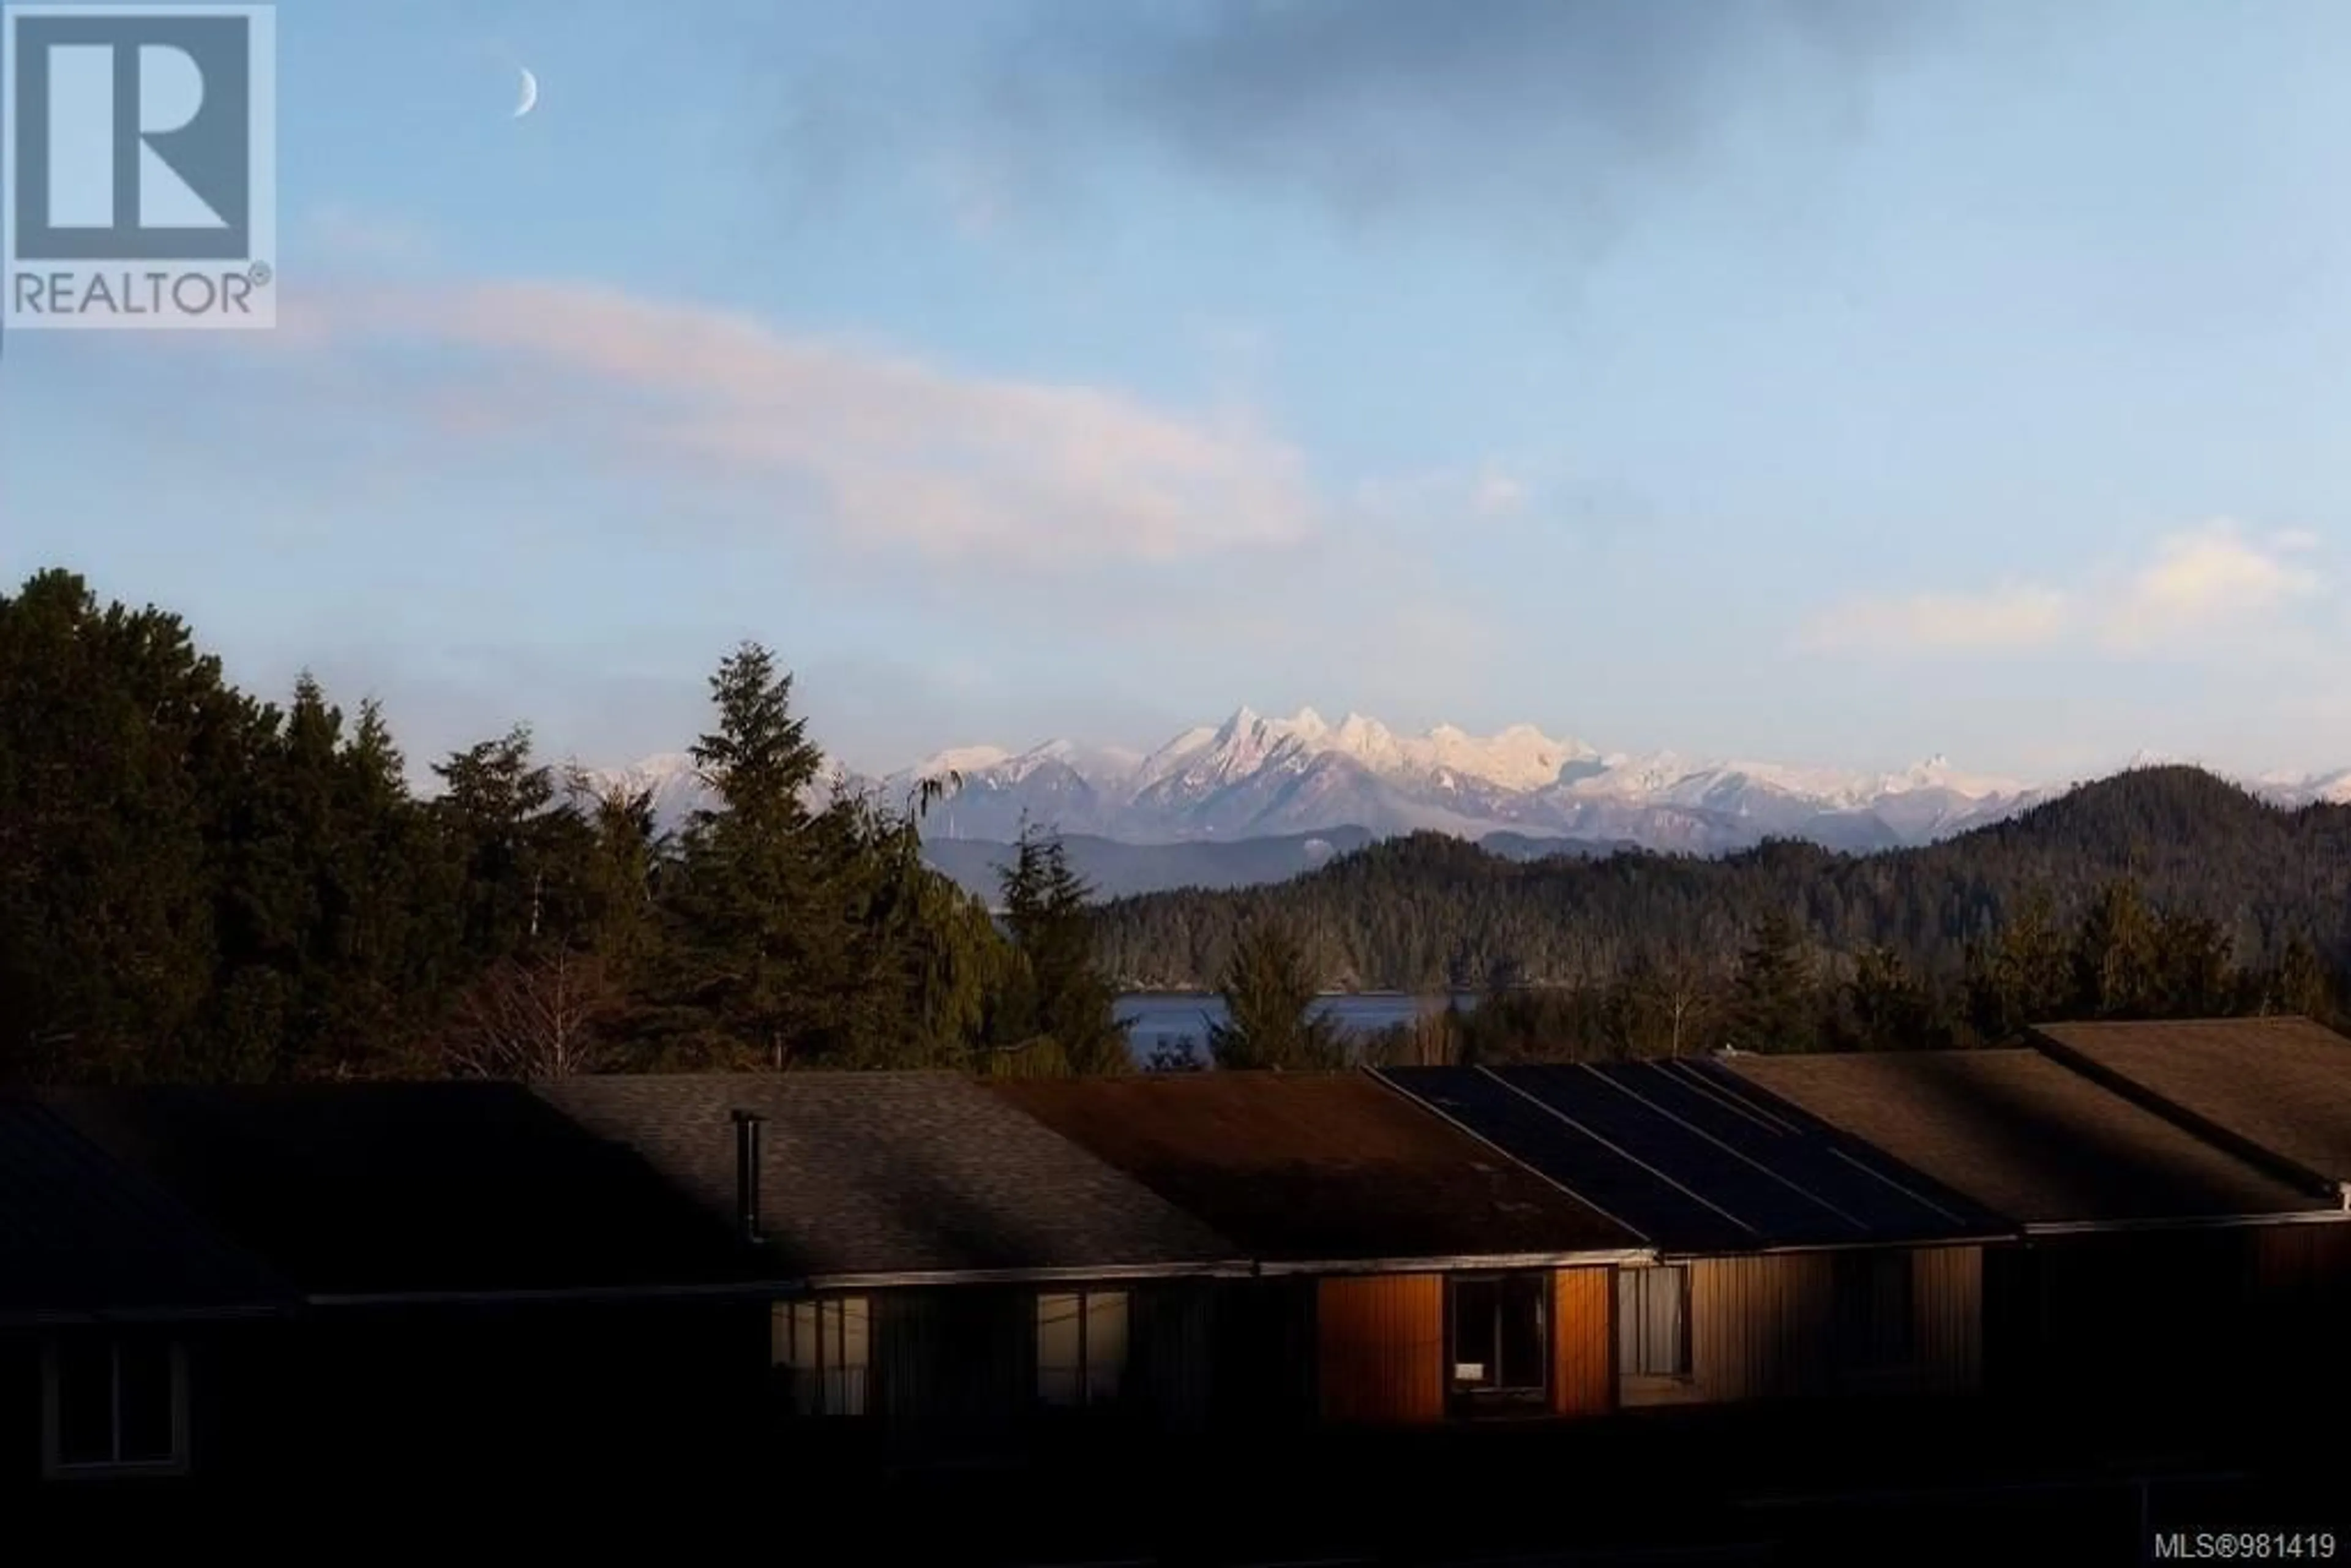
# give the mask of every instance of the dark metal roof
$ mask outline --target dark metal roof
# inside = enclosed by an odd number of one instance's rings
[[[2021,1224],[2065,1226],[2292,1216],[2325,1212],[2332,1206],[2032,1049],[1741,1057],[1727,1064],[1729,1071]]]
[[[1363,1073],[1231,1072],[1084,1080],[1005,1081],[991,1092],[1196,1214],[1266,1262],[1390,1263],[1416,1260],[1552,1257],[1641,1249],[1642,1241],[1599,1212]]]
[[[961,1075],[943,1072],[799,1072],[778,1074],[611,1077],[570,1080],[541,1088],[546,1102],[601,1135],[633,1149],[711,1213],[732,1214],[737,1196],[732,1112],[746,1109],[767,1118],[762,1135],[762,1221],[777,1267],[792,1279],[1144,1270],[1173,1271],[1241,1264],[1245,1255],[1209,1228]]]
[[[1997,1215],[1793,1107],[1778,1102],[1712,1064],[1694,1061],[1391,1069],[1388,1079],[1625,1222],[1664,1250],[1683,1254],[1848,1244],[1921,1243],[2001,1234],[2009,1228]]]
[[[2264,1150],[2326,1183],[2351,1181],[2351,1040],[2307,1019],[2289,1017],[2159,1022],[2095,1022],[2039,1026],[2032,1032],[2045,1051],[2125,1087],[2190,1124]]]
[[[742,1248],[726,1219],[681,1190],[632,1150],[588,1132],[525,1087],[493,1082],[374,1083],[76,1091],[55,1098],[57,1112],[84,1134],[189,1205],[216,1231],[263,1259],[308,1296],[349,1297],[663,1289],[740,1284],[773,1274],[772,1264]]]
[[[0,1322],[99,1315],[197,1316],[277,1308],[291,1303],[291,1288],[213,1234],[193,1214],[92,1145],[46,1105],[26,1098],[0,1098]]]

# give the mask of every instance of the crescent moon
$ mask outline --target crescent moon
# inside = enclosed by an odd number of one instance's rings
[[[538,103],[539,93],[538,82],[535,73],[527,68],[520,68],[520,99],[511,117],[517,120],[530,114]]]

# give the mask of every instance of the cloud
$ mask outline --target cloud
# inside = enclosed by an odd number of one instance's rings
[[[1902,598],[1861,598],[1838,605],[1813,618],[1803,629],[1802,642],[1815,649],[1987,653],[2042,646],[2059,639],[2065,628],[2070,601],[2061,591],[2036,584],[2016,582],[1981,594],[1923,594]]]
[[[1802,644],[1818,650],[1865,650],[1881,653],[1985,653],[2033,649],[2083,638],[2121,654],[2146,654],[2223,636],[2242,646],[2253,633],[2274,631],[2276,616],[2324,591],[2323,576],[2299,559],[2321,548],[2317,535],[2292,530],[2257,538],[2232,519],[2218,519],[2156,540],[2148,558],[2134,568],[2099,574],[2071,589],[2027,581],[2011,581],[1987,592],[1856,598],[1831,607],[1808,619],[1799,634]]]
[[[803,190],[833,194],[853,187],[853,167],[909,167],[928,148],[961,148],[1028,188],[1065,197],[1079,166],[1137,145],[1202,176],[1287,197],[1302,193],[1348,216],[1486,201],[1492,211],[1602,219],[1668,186],[1657,174],[1723,137],[1747,101],[1759,95],[1840,113],[1872,68],[1949,17],[1907,0],[1713,0],[1680,5],[1608,0],[1485,0],[1465,6],[1416,0],[1137,0],[1137,4],[1035,5],[1018,26],[967,30],[916,85],[897,38],[877,26],[871,59],[831,50],[785,93],[788,179]]]
[[[1442,468],[1372,476],[1354,486],[1355,503],[1365,518],[1416,526],[1439,525],[1470,519],[1495,519],[1524,513],[1542,491],[1534,479],[1519,468],[1491,458],[1474,468]]]
[[[2293,559],[2316,548],[2314,536],[2295,531],[2256,541],[2233,521],[2222,519],[2160,541],[2154,559],[2131,577],[2125,591],[2106,617],[2102,630],[2108,643],[2126,649],[2140,648],[2173,636],[2239,624],[2317,593],[2323,585],[2319,574]]]
[[[969,375],[873,346],[786,333],[749,316],[581,285],[518,283],[340,294],[298,315],[288,340],[330,352],[395,347],[402,377],[379,383],[444,439],[478,442],[553,440],[567,454],[710,495],[730,487],[766,516],[804,515],[841,543],[946,560],[977,558],[1052,568],[1111,561],[1162,562],[1299,542],[1315,532],[1317,511],[1300,455],[1238,413],[1182,414],[1102,388]],[[444,350],[430,372],[418,372],[420,345]]]

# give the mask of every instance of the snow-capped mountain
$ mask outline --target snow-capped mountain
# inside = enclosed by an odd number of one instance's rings
[[[1896,775],[1870,775],[1744,762],[1697,763],[1668,753],[1627,757],[1520,725],[1481,737],[1447,725],[1413,736],[1353,713],[1333,725],[1310,708],[1284,719],[1241,709],[1219,725],[1188,729],[1146,755],[1057,741],[1019,752],[998,747],[960,747],[881,779],[849,778],[852,786],[904,801],[925,779],[956,776],[961,785],[933,811],[932,838],[1008,841],[1028,822],[1134,843],[1221,841],[1361,827],[1381,835],[1429,828],[1476,838],[1497,831],[1710,853],[1747,847],[1768,836],[1804,836],[1837,848],[1872,848],[1925,841],[2022,810],[2043,793],[2007,780],[1962,775],[1939,758]],[[653,790],[657,816],[678,824],[704,795],[689,758],[671,754],[592,775],[599,784]],[[2351,773],[2336,782],[2351,795]]]
[[[1521,725],[1482,737],[1444,725],[1421,735],[1401,734],[1358,714],[1331,724],[1310,707],[1284,719],[1242,708],[1219,725],[1188,729],[1146,755],[1057,741],[1018,752],[997,747],[957,747],[880,779],[842,775],[850,785],[902,803],[926,779],[956,775],[961,785],[934,810],[925,832],[933,839],[1011,841],[1026,823],[1134,844],[1221,841],[1359,827],[1379,835],[1429,829],[1476,838],[1504,831],[1518,840],[1625,843],[1695,853],[1733,852],[1769,837],[1802,837],[1834,849],[1865,850],[1923,843],[2006,818],[2069,789],[1968,774],[1939,756],[1897,773],[1868,773],[1742,761],[1696,761],[1671,753],[1616,754]],[[703,795],[688,758],[665,755],[595,777],[635,789],[651,789],[662,821],[677,824]],[[2246,783],[2278,804],[2351,803],[2351,768],[2313,776],[2269,775]],[[2162,760],[2142,754],[2130,767]]]

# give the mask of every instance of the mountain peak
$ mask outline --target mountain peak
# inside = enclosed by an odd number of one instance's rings
[[[1485,737],[1443,723],[1422,734],[1402,734],[1355,710],[1332,726],[1309,706],[1282,719],[1243,706],[1220,725],[1186,730],[1144,757],[1054,739],[1018,753],[987,745],[951,748],[890,778],[847,780],[896,807],[918,779],[956,771],[966,782],[942,813],[946,836],[1008,842],[1025,821],[1128,843],[1237,840],[1353,828],[1376,836],[1429,830],[1474,840],[1497,832],[1704,854],[1742,850],[1766,838],[1805,838],[1831,848],[1871,849],[1931,841],[2007,817],[2052,798],[2056,790],[1959,772],[1942,754],[1895,773],[1689,759],[1669,753],[1606,753],[1520,722]],[[656,815],[672,826],[708,798],[687,758],[670,755],[593,776],[656,792]],[[2292,806],[2351,800],[2351,769],[2319,774],[2268,776],[2248,786],[2263,799]],[[2142,753],[2129,766],[2139,769],[2173,760]]]

